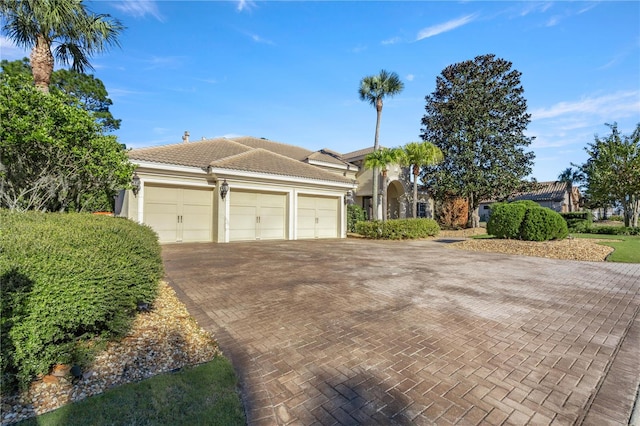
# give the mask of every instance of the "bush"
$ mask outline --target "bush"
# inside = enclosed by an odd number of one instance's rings
[[[571,212],[561,213],[561,215],[566,222],[568,228],[570,232],[587,232],[591,227],[593,223],[593,217],[590,211],[583,211],[579,212]]]
[[[441,205],[438,217],[439,219],[439,223],[444,227],[448,229],[460,229],[466,227],[468,220],[469,205],[466,199],[458,197],[459,198],[448,198]]]
[[[548,208],[536,207],[532,207],[527,209],[520,231],[520,236],[523,240],[530,241],[545,241],[555,239],[564,239],[568,234],[568,229],[565,220],[556,212]]]
[[[626,235],[631,236],[640,235],[640,227],[635,227],[613,226],[597,226],[593,227],[586,231],[586,233],[598,234],[613,235]]]
[[[526,203],[520,202],[513,202],[511,203],[496,203],[491,206],[491,214],[487,223],[487,233],[493,235],[498,238],[505,239],[520,239],[520,228],[527,209]]]
[[[366,220],[366,215],[364,209],[357,205],[353,204],[349,204],[347,207],[347,226],[348,232],[356,232],[356,224],[357,222]]]
[[[1,348],[2,386],[15,384],[15,379],[24,386],[37,374],[45,374],[54,363],[78,363],[87,353],[87,347],[109,338],[121,336],[127,331],[139,302],[152,302],[156,294],[158,282],[163,273],[160,249],[155,233],[149,228],[127,220],[86,214],[71,214],[17,213],[0,212],[0,285],[2,292]]]
[[[543,208],[533,201],[527,200],[523,200],[510,203],[496,203],[491,206],[491,215],[487,224],[487,233],[493,235],[498,238],[511,239],[520,239],[530,241],[544,241],[552,239],[560,239],[565,238],[568,234],[567,224],[560,214],[548,208]]]
[[[613,221],[625,222],[624,221],[624,217],[619,215],[611,215],[608,220]]]
[[[356,225],[356,231],[367,238],[376,239],[412,239],[429,237],[437,235],[440,229],[436,221],[432,219],[420,218],[415,219],[397,219],[384,221],[378,221],[358,222]]]

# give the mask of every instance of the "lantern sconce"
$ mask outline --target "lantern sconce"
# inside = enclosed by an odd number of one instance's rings
[[[133,177],[131,182],[132,190],[135,198],[139,192],[141,185],[141,181],[139,177],[136,172]]]
[[[225,178],[224,180],[220,186],[220,196],[222,200],[225,200],[227,194],[229,190],[229,186]]]

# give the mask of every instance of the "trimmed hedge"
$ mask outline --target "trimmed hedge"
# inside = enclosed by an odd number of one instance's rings
[[[587,233],[597,234],[614,235],[624,235],[631,236],[640,235],[640,227],[635,227],[613,226],[596,226],[582,232]]]
[[[542,241],[565,238],[568,234],[567,224],[560,214],[548,208],[544,208],[531,200],[523,200],[509,203],[496,203],[491,206],[491,215],[487,224],[487,233],[503,239],[518,239],[530,241]]]
[[[422,218],[410,219],[396,219],[384,221],[364,221],[356,223],[356,232],[367,238],[376,239],[414,239],[435,236],[439,233],[440,228],[436,221],[432,219]]]
[[[156,234],[149,228],[127,220],[87,214],[10,213],[3,210],[0,214],[0,285],[2,293],[1,320],[1,375],[3,387],[14,384],[16,379],[22,385],[26,385],[35,375],[47,373],[52,365],[58,363],[80,363],[92,351],[88,347],[106,339],[121,336],[128,330],[139,302],[151,303],[156,295],[158,282],[164,272]]]
[[[561,213],[561,215],[566,222],[570,232],[586,232],[592,226],[593,222],[593,217],[590,211],[582,211],[580,212],[569,212]]]
[[[347,226],[348,232],[356,232],[356,226],[357,222],[366,220],[366,215],[364,209],[358,205],[352,204],[347,205]]]

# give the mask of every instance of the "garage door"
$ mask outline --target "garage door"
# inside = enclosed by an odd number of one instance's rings
[[[339,235],[339,228],[338,211],[339,199],[334,197],[322,197],[306,196],[300,195],[298,198],[298,216],[297,235],[298,239],[321,238],[337,238]]]
[[[236,241],[280,239],[286,239],[286,194],[279,194],[248,192],[235,190],[230,193],[229,234],[229,241]]]
[[[144,216],[143,221],[158,233],[160,242],[192,242],[211,241],[212,211],[212,189],[199,189],[145,185],[144,192]]]

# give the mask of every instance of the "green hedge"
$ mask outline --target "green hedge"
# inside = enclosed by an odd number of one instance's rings
[[[436,221],[432,219],[420,218],[415,219],[397,219],[384,221],[365,221],[356,223],[356,232],[367,238],[376,239],[414,239],[435,236],[439,233],[440,228]]]
[[[518,239],[530,241],[542,241],[565,238],[568,234],[567,224],[560,214],[548,208],[544,208],[531,200],[523,200],[509,203],[496,203],[491,206],[491,215],[487,224],[487,233],[503,239]]]
[[[163,273],[161,256],[156,234],[149,228],[124,219],[86,214],[11,213],[4,211],[0,213],[0,285],[2,293],[1,318],[1,348],[2,386],[15,384],[15,379],[24,386],[37,374],[45,374],[54,363],[78,363],[87,353],[87,342],[120,336],[127,331],[139,302],[152,302],[156,296],[158,282]]]
[[[561,213],[561,215],[566,222],[570,232],[586,232],[592,226],[593,222],[593,217],[590,211],[581,211],[579,212],[569,212]]]
[[[640,227],[635,227],[613,226],[596,226],[591,228],[583,232],[588,233],[596,234],[617,235],[626,235],[631,236],[640,235]]]
[[[349,204],[347,207],[347,226],[348,232],[356,232],[356,226],[357,222],[366,220],[366,216],[365,212],[363,208],[357,205],[353,204]]]

